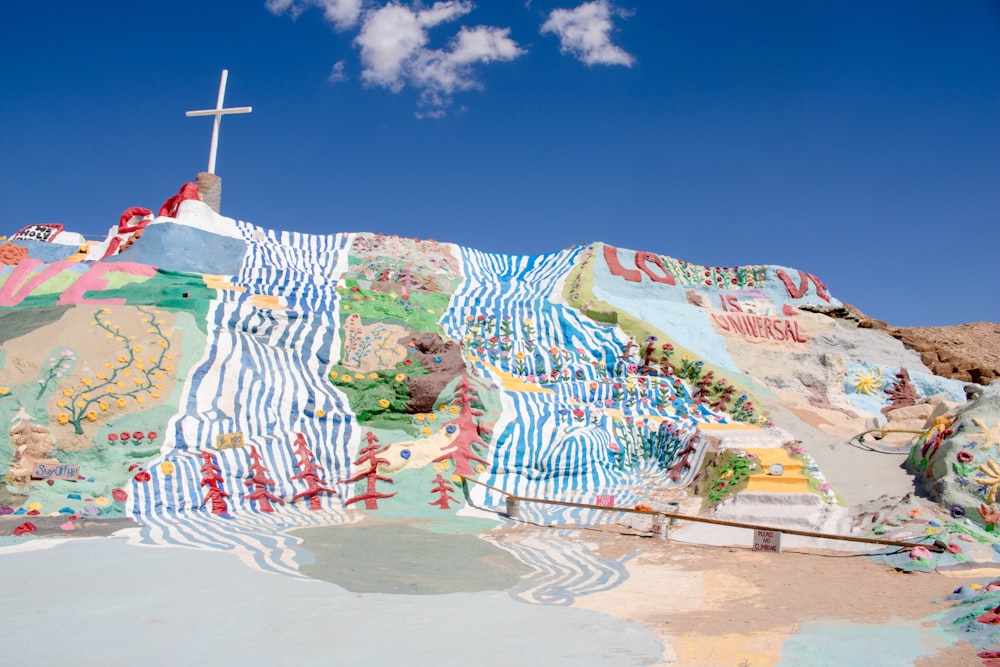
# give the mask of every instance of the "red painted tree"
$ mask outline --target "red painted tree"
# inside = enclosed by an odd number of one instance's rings
[[[378,509],[377,499],[389,498],[398,494],[396,492],[389,494],[380,493],[375,489],[378,481],[393,483],[391,478],[378,474],[378,466],[388,464],[390,460],[377,456],[388,449],[388,445],[380,447],[376,444],[379,440],[370,430],[365,437],[367,445],[360,450],[358,459],[354,463],[359,466],[367,464],[369,469],[364,470],[344,481],[344,483],[355,483],[363,479],[367,480],[366,491],[345,501],[345,506],[361,501],[365,501],[365,508],[370,510]]]
[[[909,376],[907,369],[903,368],[896,375],[896,381],[886,392],[890,400],[890,405],[886,406],[881,409],[881,413],[884,415],[897,408],[915,405],[917,400],[917,393]]]
[[[212,514],[227,514],[228,508],[225,499],[230,496],[223,490],[223,481],[220,468],[216,465],[214,455],[204,450],[199,455],[203,462],[200,471],[202,475],[200,486],[207,487],[205,503],[210,503]]]
[[[444,510],[450,509],[449,501],[453,503],[458,503],[457,499],[451,496],[450,492],[453,488],[450,482],[439,473],[434,480],[434,486],[432,493],[438,493],[438,499],[429,503],[431,505],[435,505]]]
[[[294,454],[297,459],[298,468],[302,471],[290,480],[303,480],[308,488],[292,497],[293,502],[303,498],[308,498],[310,510],[321,510],[321,494],[337,495],[336,491],[323,485],[327,482],[321,478],[319,472],[325,469],[314,461],[314,455],[308,446],[303,434],[297,432]]]
[[[480,403],[477,392],[470,384],[467,377],[462,377],[456,388],[456,395],[451,404],[459,406],[459,413],[456,418],[445,422],[444,426],[454,425],[457,429],[457,435],[440,457],[436,458],[434,462],[451,460],[455,466],[455,472],[460,475],[472,476],[474,472],[471,466],[472,461],[487,464],[486,460],[478,456],[475,449],[476,445],[488,450],[488,446],[480,436],[493,433],[490,429],[483,426],[475,419],[484,415],[483,411],[473,407],[473,403]]]
[[[256,501],[261,512],[270,513],[274,511],[271,501],[279,503],[285,503],[282,499],[271,493],[268,489],[274,486],[276,482],[268,477],[269,471],[265,468],[255,447],[250,445],[250,471],[253,475],[243,483],[254,490],[246,496],[247,500]]]

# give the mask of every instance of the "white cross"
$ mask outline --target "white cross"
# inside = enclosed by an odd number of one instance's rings
[[[186,112],[186,116],[190,117],[197,116],[214,116],[214,122],[209,159],[208,172],[214,174],[215,170],[219,131],[222,115],[228,114],[245,113],[251,113],[252,107],[223,108],[223,103],[228,75],[228,70],[223,69],[218,94],[217,105],[215,109],[192,111]]]

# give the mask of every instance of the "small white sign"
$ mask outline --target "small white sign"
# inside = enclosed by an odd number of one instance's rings
[[[753,547],[753,551],[766,551],[778,553],[780,552],[781,531],[755,529]]]

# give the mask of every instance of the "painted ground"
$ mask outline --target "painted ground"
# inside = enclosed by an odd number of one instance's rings
[[[129,208],[103,241],[89,241],[57,225],[29,225],[0,243],[0,434],[0,554],[5,588],[23,610],[57,628],[80,628],[60,646],[13,642],[4,648],[13,659],[87,655],[106,664],[126,664],[140,650],[169,661],[189,654],[169,636],[192,636],[212,621],[229,639],[203,648],[205,658],[326,664],[397,660],[415,664],[458,664],[486,650],[493,663],[539,664],[831,665],[864,658],[864,664],[1000,664],[1000,540],[1000,385],[971,385],[932,374],[915,351],[860,319],[813,274],[782,266],[705,267],[666,256],[594,243],[536,256],[498,255],[433,241],[345,231],[321,236],[272,231],[221,216],[188,183],[158,211]],[[780,553],[755,550],[753,530],[695,521],[693,517],[903,543],[907,546],[837,541],[782,532]],[[660,511],[692,517],[666,524]]]

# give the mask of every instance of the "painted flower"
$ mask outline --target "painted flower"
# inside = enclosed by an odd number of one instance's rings
[[[955,554],[960,554],[964,552],[961,546],[953,542],[947,545],[946,549],[948,553]]]
[[[421,433],[424,435],[429,435],[431,434],[431,430],[429,427],[425,426],[421,429]]]
[[[149,431],[146,436],[148,440],[152,440],[151,441],[156,439],[158,435],[156,431]]]
[[[314,414],[317,418],[322,419],[326,416],[326,411],[322,409],[317,409]]]
[[[125,399],[121,398],[118,398],[116,402],[117,407],[121,408],[125,408],[127,404]]]
[[[151,481],[151,476],[149,472],[145,471],[139,471],[134,475],[134,479],[138,482],[143,483]]]
[[[65,425],[69,423],[69,416],[64,413],[60,413],[57,417],[57,422],[61,425]]]
[[[390,401],[386,399],[379,399],[378,402],[378,406],[381,408],[385,409],[389,407],[390,405]]]
[[[379,377],[378,373],[374,372],[372,372],[368,374],[368,379],[373,380],[377,380]]]
[[[592,381],[588,384],[588,388],[592,391],[596,391],[598,387],[598,386],[597,382],[593,381]]]
[[[418,413],[414,415],[414,419],[419,422],[423,422],[425,420],[426,416],[422,413]]]
[[[911,560],[920,560],[929,559],[931,555],[930,551],[924,547],[920,546],[916,546],[911,550],[910,555]]]
[[[579,419],[582,419],[585,415],[584,411],[582,409],[576,408],[572,410],[572,414],[575,418]]]
[[[428,422],[432,422],[436,421],[437,418],[435,414],[431,413],[430,413],[428,414],[427,414],[426,418]]]
[[[341,381],[345,383],[349,383],[353,382],[353,379],[351,375],[346,373],[342,376],[341,377]]]
[[[165,461],[160,464],[160,468],[161,472],[165,475],[169,475],[175,472],[175,467],[173,463],[169,461]]]
[[[86,412],[86,417],[88,421],[93,422],[97,420],[97,415],[95,411],[91,410]]]
[[[114,442],[118,441],[118,435],[115,433],[110,433],[107,435],[107,439],[112,442]]]
[[[962,450],[957,453],[956,456],[957,460],[962,463],[967,463],[972,461],[974,457],[972,453],[968,451]]]
[[[123,441],[127,441],[131,438],[131,434],[128,432],[124,432],[124,431],[120,433],[120,439]]]

